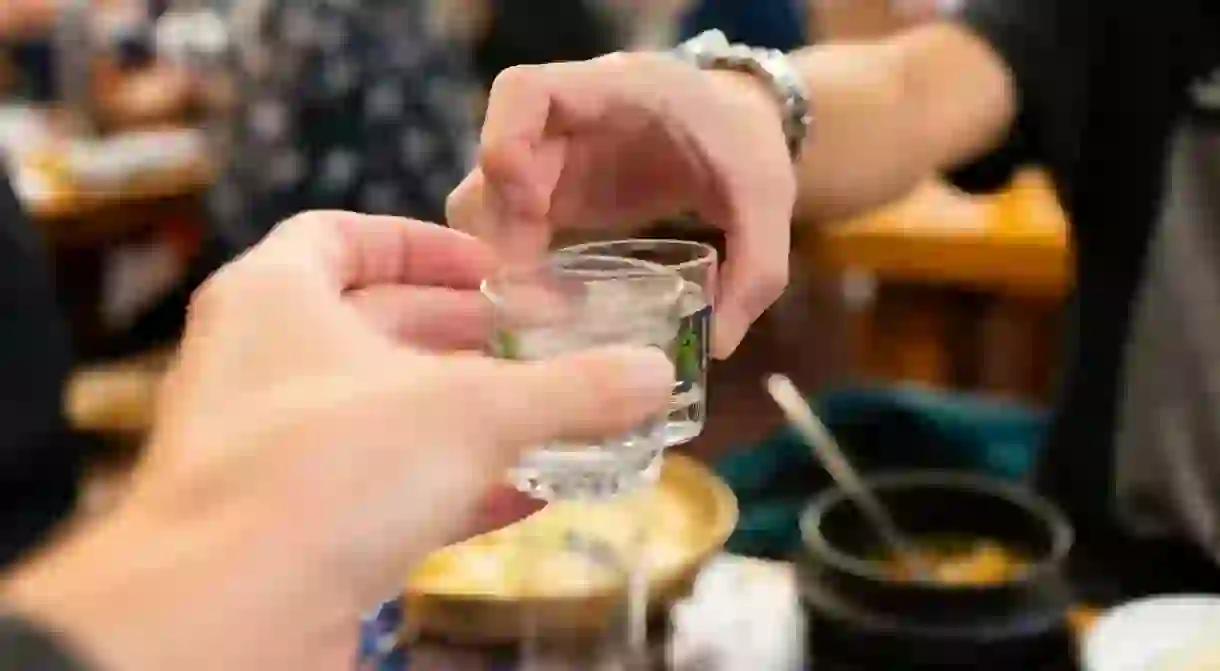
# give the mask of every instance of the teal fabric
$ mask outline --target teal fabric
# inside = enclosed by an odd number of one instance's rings
[[[872,472],[913,469],[967,470],[1005,479],[1022,480],[1030,476],[1045,429],[1045,416],[1040,410],[990,399],[905,387],[844,389],[813,400],[816,409],[861,471]],[[741,509],[740,523],[727,548],[733,553],[782,559],[790,556],[800,547],[799,514],[810,497],[831,484],[828,476],[793,430],[784,427],[752,447],[730,454],[715,465],[716,471],[736,493]]]

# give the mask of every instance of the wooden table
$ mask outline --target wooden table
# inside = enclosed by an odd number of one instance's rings
[[[130,207],[161,201],[196,196],[206,190],[212,183],[215,175],[211,167],[203,162],[178,167],[155,174],[133,179],[115,189],[93,189],[81,188],[51,174],[39,174],[50,188],[45,192],[25,201],[29,214],[45,226],[61,230],[69,221],[93,217],[112,209]]]
[[[51,238],[93,241],[125,235],[133,224],[130,210],[151,204],[197,196],[213,182],[216,168],[211,159],[207,142],[197,131],[188,128],[118,134],[99,139],[74,137],[53,110],[39,106],[14,104],[0,106],[0,153],[6,161],[10,178],[27,212],[42,225]],[[99,153],[92,162],[112,168],[116,174],[105,175],[104,183],[79,178],[73,174],[72,152]],[[168,147],[161,160],[150,162],[145,159],[135,173],[125,172],[114,152],[126,154],[134,137],[146,154],[150,147]],[[115,209],[124,211],[126,224],[110,221],[97,222]],[[104,229],[87,235],[83,228]]]
[[[14,184],[26,210],[55,245],[98,246],[123,238],[154,221],[171,217],[187,203],[193,204],[215,180],[216,170],[207,156],[192,154],[161,167],[126,176],[117,176],[107,185],[92,185],[74,180],[52,146],[40,151],[28,151],[11,157]]]
[[[1071,285],[1071,260],[1067,221],[1044,174],[1031,169],[1020,174],[1007,191],[993,197],[971,197],[934,181],[924,185],[903,201],[859,219],[826,228],[825,234],[809,245],[805,253],[842,271],[845,295],[854,315],[853,336],[857,370],[866,376],[921,382],[939,386],[976,388],[1028,398],[1041,398],[1049,387],[1058,337],[1056,323],[1061,301]]]

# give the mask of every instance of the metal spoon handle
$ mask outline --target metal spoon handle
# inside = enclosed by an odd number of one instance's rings
[[[813,449],[815,454],[835,480],[854,501],[892,553],[912,563],[920,573],[924,573],[926,568],[911,544],[900,531],[886,509],[862,481],[829,431],[805,401],[803,396],[788,377],[773,373],[766,381],[768,392],[784,412],[790,424],[800,433]]]

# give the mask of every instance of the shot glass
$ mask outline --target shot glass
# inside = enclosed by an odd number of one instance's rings
[[[677,380],[665,429],[666,446],[683,445],[701,434],[707,420],[707,386],[710,334],[719,257],[714,247],[699,242],[659,239],[629,239],[583,244],[563,248],[558,253],[633,259],[659,265],[675,272],[685,281],[679,304],[681,318],[676,359]]]
[[[497,357],[524,360],[539,360],[594,347],[621,344],[658,347],[674,358],[677,352],[681,302],[686,284],[679,274],[662,266],[634,259],[584,254],[556,254],[538,264],[506,270],[484,282],[482,291],[492,304],[495,328],[491,351]],[[657,415],[625,434],[601,441],[560,442],[543,445],[526,455],[509,476],[519,490],[542,500],[605,498],[650,482],[664,448],[667,410],[661,407]],[[572,385],[584,384],[584,380],[574,379]]]

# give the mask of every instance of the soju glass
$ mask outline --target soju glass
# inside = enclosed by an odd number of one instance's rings
[[[519,360],[540,360],[599,346],[624,345],[656,347],[675,357],[681,320],[680,307],[686,284],[679,274],[660,265],[623,257],[558,253],[537,264],[506,270],[484,282],[482,290],[493,306],[495,332],[491,349],[494,356]],[[609,663],[609,668],[623,668],[643,654],[647,641],[646,619],[647,593],[636,585],[642,577],[643,525],[633,516],[630,548],[619,548],[595,540],[598,530],[576,526],[542,533],[528,521],[520,526],[521,578],[528,587],[551,584],[561,572],[546,568],[577,560],[588,586],[604,585],[609,572],[617,594],[614,621],[605,623],[599,639],[578,644],[589,655],[581,669]],[[666,443],[667,408],[663,406],[653,415],[626,433],[600,440],[565,441],[541,445],[524,456],[509,477],[519,490],[538,499],[555,502],[584,500],[604,505],[621,493],[641,490],[655,480]],[[545,638],[538,613],[529,613],[522,625],[522,668],[545,668],[554,651],[571,652],[568,641]],[[585,380],[572,379],[572,385],[584,384]]]
[[[495,333],[491,349],[494,356],[523,360],[545,359],[580,350],[609,345],[632,345],[657,347],[673,356],[676,352],[680,320],[680,302],[686,286],[680,275],[659,265],[633,259],[594,255],[559,253],[538,264],[509,269],[485,281],[482,290],[493,306]],[[543,500],[607,497],[639,486],[653,476],[665,445],[667,409],[663,409],[628,433],[597,441],[560,442],[542,445],[525,456],[512,475],[515,484],[522,491]],[[572,385],[585,383],[574,378]]]
[[[698,242],[661,239],[628,239],[583,244],[563,248],[559,253],[633,259],[656,264],[675,272],[685,281],[679,302],[680,324],[676,358],[677,381],[665,430],[667,447],[684,444],[701,435],[707,419],[707,385],[710,333],[719,257],[714,247]]]

